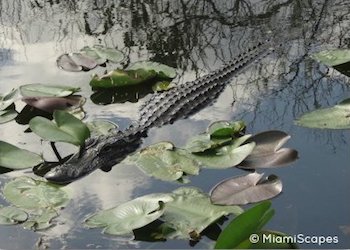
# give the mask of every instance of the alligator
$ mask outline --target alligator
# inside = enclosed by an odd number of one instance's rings
[[[142,138],[147,136],[147,132],[151,128],[173,123],[176,119],[185,118],[195,113],[205,107],[213,103],[225,87],[232,77],[243,71],[249,65],[267,55],[273,51],[273,44],[267,40],[257,44],[236,57],[237,58],[216,70],[193,81],[180,84],[176,87],[152,97],[140,110],[140,115],[138,121],[123,131],[117,131],[108,135],[93,136],[86,140],[85,146],[80,152],[75,154],[65,162],[53,168],[43,176],[49,181],[60,184],[66,184],[85,176],[97,169],[109,169],[123,160],[130,154],[136,151],[140,146],[142,142]]]

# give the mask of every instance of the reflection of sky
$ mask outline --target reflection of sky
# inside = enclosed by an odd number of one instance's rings
[[[349,133],[342,131],[316,131],[293,126],[293,119],[306,111],[314,109],[318,106],[331,105],[350,95],[349,88],[343,84],[346,80],[334,71],[322,76],[326,69],[307,59],[294,66],[290,62],[304,53],[304,41],[301,37],[299,41],[288,44],[292,49],[280,61],[273,55],[252,67],[232,80],[233,87],[227,87],[215,104],[196,114],[189,119],[177,121],[172,125],[151,129],[145,144],[153,143],[162,140],[170,140],[179,145],[183,145],[188,137],[204,130],[211,121],[225,119],[233,120],[242,119],[248,122],[248,130],[252,133],[268,129],[282,129],[293,135],[288,145],[300,151],[300,159],[290,167],[273,170],[265,170],[265,174],[272,173],[280,176],[284,184],[284,193],[272,201],[277,213],[269,228],[292,233],[309,233],[327,235],[337,234],[343,238],[340,247],[348,246],[349,240],[343,236],[339,226],[350,225],[348,194],[350,170],[348,165],[349,159],[348,149]],[[55,60],[61,53],[74,51],[86,45],[92,45],[98,41],[97,37],[82,35],[80,19],[75,15],[69,15],[69,21],[74,21],[71,26],[65,26],[66,38],[53,32],[60,27],[46,27],[41,31],[34,28],[45,21],[34,21],[32,11],[27,9],[31,14],[28,22],[22,21],[22,27],[34,26],[27,30],[0,26],[0,33],[10,34],[0,43],[6,53],[11,51],[11,62],[0,63],[0,93],[4,93],[16,86],[29,83],[47,83],[72,85],[81,87],[83,95],[90,96],[91,90],[88,83],[92,73],[101,73],[106,69],[100,68],[90,72],[72,73],[59,70],[55,65]],[[122,242],[118,239],[100,235],[100,230],[85,230],[81,225],[81,221],[88,215],[100,209],[105,209],[143,194],[162,191],[166,192],[176,189],[178,185],[153,181],[136,169],[120,164],[107,174],[99,170],[87,177],[67,186],[73,198],[69,206],[63,210],[58,222],[65,222],[43,234],[53,239],[53,247],[81,248],[101,246],[105,248],[116,248]],[[127,121],[137,119],[137,111],[140,104],[95,106],[89,100],[84,108],[88,111],[88,119],[99,118],[111,118],[122,123],[125,128]],[[50,151],[46,146],[38,147],[41,143],[36,136],[22,133],[26,128],[13,122],[1,125],[0,139],[37,152]],[[37,234],[14,227],[0,227],[0,247],[22,249],[35,244]],[[192,56],[204,72],[221,65],[220,58],[229,57],[231,48],[236,46],[236,41],[230,37],[219,42],[229,48],[213,54],[214,49],[208,49],[203,52],[207,56],[205,65],[195,47]],[[201,187],[205,191],[222,179],[234,175],[242,175],[243,171],[231,170],[217,172],[204,170],[201,175],[193,178],[191,185]],[[147,51],[135,49],[131,56],[133,61],[150,56]],[[109,36],[104,42],[111,46],[122,44],[122,36]],[[327,40],[333,30],[324,27],[319,35],[322,40]],[[184,79],[195,79],[198,73],[188,69],[185,74]],[[12,173],[5,176],[0,176],[1,187],[7,178],[20,174]],[[176,243],[170,241],[169,246],[187,247],[186,242]],[[57,25],[59,17],[55,11],[54,20]],[[278,15],[285,16],[290,13],[289,10]],[[225,35],[235,32],[227,28]],[[95,31],[101,30],[101,26],[96,25]],[[126,243],[125,247],[135,247]],[[280,75],[284,70],[289,73]],[[244,46],[246,39],[241,39]],[[28,35],[23,39],[22,34]]]

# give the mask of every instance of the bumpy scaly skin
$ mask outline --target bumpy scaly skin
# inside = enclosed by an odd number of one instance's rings
[[[149,128],[166,124],[171,123],[177,119],[186,117],[192,114],[213,102],[222,91],[231,77],[239,73],[254,61],[266,55],[272,51],[269,42],[259,43],[259,44],[243,53],[239,55],[236,59],[219,69],[200,78],[193,81],[182,84],[177,87],[161,93],[153,98],[144,105],[140,113],[140,118],[136,125],[133,125],[124,131],[107,136],[94,137],[87,140],[85,149],[79,154],[74,155],[70,160],[56,167],[50,171],[44,176],[47,180],[58,183],[68,183],[84,176],[99,168],[111,167],[120,162],[129,154],[133,152],[140,146],[142,139],[146,135]]]

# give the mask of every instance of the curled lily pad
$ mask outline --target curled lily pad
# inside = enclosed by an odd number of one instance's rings
[[[0,111],[6,110],[9,107],[16,101],[18,93],[18,89],[14,89],[8,93],[4,95],[1,95],[0,93]]]
[[[70,95],[76,92],[80,91],[80,88],[76,88],[67,86],[49,85],[38,83],[40,84],[31,84],[23,85],[19,88],[20,92],[23,97],[36,97],[34,98],[43,97],[65,97]]]
[[[12,109],[0,110],[0,124],[9,122],[10,121],[16,118],[18,114],[14,108],[10,108]]]
[[[230,144],[211,150],[199,153],[192,153],[192,158],[198,161],[202,165],[207,168],[211,168],[222,169],[226,168],[233,167],[241,163],[253,150],[255,146],[254,142],[243,144],[251,135],[247,135],[234,139]]]
[[[80,107],[82,107],[86,101],[85,97],[79,96],[70,96],[66,97],[23,97],[22,100],[23,101],[27,104],[38,109],[45,111],[49,113],[53,113],[55,109],[56,110],[61,110],[74,109]]]
[[[116,235],[128,235],[132,234],[132,230],[142,227],[154,221],[160,217],[164,212],[164,204],[173,200],[172,196],[168,194],[156,194],[146,195],[135,199],[120,205],[114,208],[106,210],[99,212],[88,218],[85,222],[85,226],[92,228],[100,227],[104,227],[104,233]]]
[[[40,156],[27,150],[21,149],[15,146],[10,144],[3,141],[0,141],[0,165],[1,167],[5,167],[11,169],[23,169],[36,166],[36,165],[40,164],[43,160]]]
[[[77,118],[70,114],[64,111],[56,110],[53,114],[54,122],[46,118],[42,117],[34,117],[29,123],[30,128],[33,132],[41,137],[46,140],[56,142],[65,142],[73,144],[78,146],[83,145],[86,139],[90,136],[90,132],[87,126]]]
[[[251,235],[259,232],[263,227],[274,215],[274,211],[271,207],[271,202],[267,201],[260,203],[245,211],[232,220],[227,226],[221,233],[218,238],[215,245],[215,249],[242,249],[249,248],[250,245],[246,246],[242,244],[251,237]]]
[[[210,198],[213,204],[224,205],[242,205],[261,201],[269,199],[274,197],[278,195],[282,190],[282,183],[278,177],[274,175],[270,175],[266,180],[262,180],[263,174],[252,173],[247,175],[238,177],[230,178],[223,181],[219,183],[211,190],[210,194]]]
[[[296,120],[296,124],[300,126],[312,128],[329,129],[350,129],[350,99],[345,99],[337,105],[329,108],[323,108],[313,111],[306,113]]]
[[[3,191],[6,200],[16,206],[20,208],[31,210],[43,209],[48,208],[60,208],[66,205],[69,200],[68,194],[60,188],[45,181],[36,180],[26,176],[16,178],[5,184]]]
[[[156,178],[167,181],[173,181],[178,180],[185,174],[197,175],[199,172],[199,166],[197,162],[190,158],[189,154],[186,153],[186,151],[180,149],[176,149],[172,143],[166,142],[161,142],[156,144],[149,146],[129,157],[129,161],[136,163],[145,173]]]
[[[223,216],[230,214],[240,214],[243,210],[237,206],[218,206],[211,203],[207,194],[196,188],[190,187],[184,187],[174,190],[172,193],[173,200],[165,204],[165,210],[161,218],[167,226],[177,231],[170,238],[181,238],[197,240],[203,230]]]
[[[109,48],[99,45],[95,45],[92,47],[85,47],[80,51],[84,52],[91,57],[92,57],[97,61],[101,62],[104,61],[108,61],[116,63],[120,62],[124,60],[124,54],[120,51],[117,49],[113,48]]]
[[[169,78],[171,79],[176,77],[176,69],[160,63],[149,61],[140,61],[142,62],[137,62],[129,66],[128,69],[132,70],[136,70],[141,69],[149,71],[154,71],[157,73],[157,77],[160,78],[165,78],[165,79]]]
[[[232,122],[224,121],[218,121],[213,123],[208,127],[207,132],[211,137],[216,138],[225,138],[230,137],[243,131],[244,131],[245,127],[246,127],[243,121]]]
[[[186,144],[185,148],[192,153],[201,153],[206,151],[207,150],[214,149],[224,145],[225,144],[227,144],[232,141],[231,137],[217,139],[211,138],[209,134],[205,133],[197,136],[191,137],[189,140]]]
[[[240,168],[250,169],[272,167],[276,167],[292,163],[298,158],[298,153],[296,150],[288,148],[280,148],[292,137],[286,133],[282,131],[273,130],[271,131],[265,131],[252,136],[245,143],[255,142],[257,144],[253,150],[239,165]]]
[[[0,225],[12,225],[16,224],[21,223],[27,220],[28,216],[28,214],[24,211],[18,208],[14,207],[1,207],[0,205]]]
[[[112,71],[107,74],[100,77],[96,76],[95,74],[90,82],[90,86],[94,88],[108,88],[123,87],[127,86],[141,84],[139,83],[145,82],[156,77],[156,73],[154,71],[150,71],[142,69],[132,70],[125,70],[117,69],[113,71]]]

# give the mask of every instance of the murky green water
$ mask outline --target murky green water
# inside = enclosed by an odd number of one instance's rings
[[[93,0],[87,1],[1,0],[0,5],[0,93],[4,93],[17,86],[29,83],[47,83],[80,86],[88,100],[84,108],[87,112],[87,119],[106,118],[116,122],[123,128],[138,117],[138,108],[142,102],[96,106],[89,98],[93,93],[88,85],[92,73],[103,73],[106,69],[102,67],[91,72],[71,73],[60,70],[55,66],[55,59],[63,53],[77,51],[85,45],[100,44],[121,49],[129,58],[130,62],[148,59],[160,62],[178,68],[180,73],[176,81],[180,83],[197,77],[217,68],[262,37],[269,37],[286,42],[277,52],[258,62],[232,80],[232,84],[220,96],[215,104],[186,119],[177,121],[172,125],[152,129],[144,141],[144,145],[164,140],[170,140],[181,146],[189,135],[203,131],[210,122],[221,119],[236,120],[241,119],[245,120],[251,133],[272,129],[284,130],[293,136],[288,145],[299,151],[300,159],[289,167],[264,171],[280,176],[284,185],[283,193],[272,201],[277,213],[267,228],[285,232],[291,235],[300,234],[322,236],[339,236],[338,244],[322,245],[304,244],[303,248],[350,248],[350,208],[349,187],[350,168],[349,143],[349,131],[329,131],[305,129],[293,125],[293,120],[305,112],[319,107],[332,105],[350,96],[350,82],[348,78],[311,60],[308,54],[327,48],[350,47],[350,4],[347,0],[327,1],[274,1],[270,0],[252,1],[231,0],[223,1],[153,1],[141,0],[125,1]],[[99,230],[87,230],[80,224],[86,216],[98,210],[111,207],[144,194],[171,191],[180,185],[157,181],[144,175],[141,171],[120,164],[107,173],[98,171],[68,186],[73,198],[70,204],[63,210],[56,226],[45,232],[32,232],[17,226],[0,226],[0,248],[11,249],[22,249],[33,248],[40,237],[53,248],[189,248],[189,242],[174,240],[161,243],[131,242],[121,238],[102,235]],[[53,158],[46,145],[35,136],[23,133],[25,126],[12,122],[0,125],[0,139]],[[203,170],[199,176],[192,178],[190,184],[207,191],[216,183],[226,177],[244,174],[239,170],[232,169],[223,171]],[[1,188],[11,177],[26,174],[30,175],[30,170],[0,175]],[[211,241],[205,238],[194,248],[211,248]],[[0,196],[0,203],[6,202]]]

